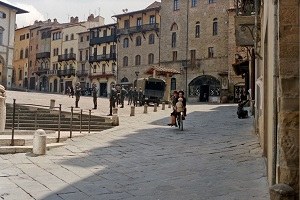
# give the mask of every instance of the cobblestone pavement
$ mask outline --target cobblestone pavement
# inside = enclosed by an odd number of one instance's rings
[[[96,199],[105,200],[109,199],[140,200],[169,200],[195,199],[206,200],[250,200],[254,199],[261,200],[269,199],[265,165],[256,136],[252,134],[252,118],[242,120],[236,119],[236,105],[188,105],[188,116],[185,122],[183,133],[174,127],[167,127],[170,109],[162,111],[160,107],[155,114],[149,107],[149,114],[142,114],[142,108],[138,108],[136,116],[129,118],[129,108],[120,109],[120,126],[102,132],[68,140],[66,146],[48,151],[46,156],[35,157],[31,154],[0,155],[0,199],[42,199],[46,200],[59,199]],[[8,92],[10,102],[14,95],[21,102],[42,103],[54,97],[60,102],[69,106],[72,99],[65,96],[44,94]],[[99,100],[100,110],[95,111],[95,114],[107,114],[106,108],[101,107],[100,102],[104,106],[108,105],[106,98]],[[92,108],[88,104],[93,99],[84,97],[80,104],[84,109]]]

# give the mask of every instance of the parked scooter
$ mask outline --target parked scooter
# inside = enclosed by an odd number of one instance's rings
[[[245,110],[244,109],[245,104],[250,100],[245,100],[247,101],[243,101],[238,104],[237,113],[239,119],[249,118],[248,117],[248,112],[249,111]]]

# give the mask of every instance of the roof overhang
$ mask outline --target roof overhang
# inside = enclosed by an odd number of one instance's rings
[[[144,73],[152,75],[155,73],[157,75],[168,76],[166,75],[173,76],[175,74],[180,74],[180,72],[175,69],[171,68],[167,68],[159,66],[155,66],[151,67]]]

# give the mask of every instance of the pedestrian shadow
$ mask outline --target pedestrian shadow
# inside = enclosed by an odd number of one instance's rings
[[[54,192],[43,198],[44,200],[57,199],[161,199],[205,199],[225,195],[230,191],[245,195],[253,190],[254,200],[267,193],[266,180],[256,182],[252,177],[264,170],[256,166],[261,160],[257,160],[257,156],[250,153],[245,146],[246,155],[254,164],[246,168],[250,173],[246,173],[243,178],[254,185],[254,188],[241,187],[241,183],[227,184],[228,179],[235,180],[235,173],[241,170],[245,170],[245,165],[241,169],[227,160],[218,156],[214,148],[218,149],[218,145],[211,147],[212,144],[224,144],[229,146],[240,138],[246,142],[255,141],[256,137],[250,134],[251,123],[237,119],[234,106],[223,106],[201,111],[196,111],[189,113],[185,122],[186,129],[182,132],[177,129],[165,126],[170,118],[166,117],[149,123],[146,128],[130,131],[119,139],[112,139],[103,144],[98,145],[102,147],[95,148],[82,152],[79,156],[75,156],[63,161],[56,161],[56,165],[60,165],[66,170],[66,175],[59,178],[66,182],[69,180],[68,175],[76,177],[81,180],[71,183],[66,187]],[[231,164],[225,173],[224,163]],[[76,138],[74,142],[80,143],[80,138]],[[101,141],[101,133],[96,137]],[[56,175],[55,169],[50,173]],[[238,176],[235,181],[240,181]],[[233,163],[238,162],[233,159]],[[83,174],[78,174],[81,170]]]

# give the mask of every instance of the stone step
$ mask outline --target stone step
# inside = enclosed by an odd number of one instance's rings
[[[37,124],[37,128],[42,129],[53,128],[58,129],[58,124]],[[90,127],[92,129],[99,129],[103,130],[104,129],[110,128],[113,126],[110,124],[103,125],[91,124]],[[30,127],[34,128],[36,126],[32,123],[21,123],[23,124],[19,124],[19,129],[26,130],[25,128]],[[70,129],[70,124],[61,124],[61,128],[66,128]],[[72,127],[75,130],[80,128],[80,127],[79,123],[78,125],[73,124]],[[81,128],[83,129],[88,129],[88,125],[86,124],[82,124]],[[4,126],[8,129],[11,128],[11,124],[6,124],[6,126]],[[16,127],[17,129],[17,126]]]
[[[32,148],[34,147],[30,146],[0,146],[0,154],[8,154],[23,153],[32,152]],[[61,147],[65,145],[65,143],[50,143],[52,144],[47,144],[46,149],[49,150],[54,148]]]
[[[33,135],[34,133],[34,132],[27,130],[16,130],[15,128],[14,133],[16,135]],[[6,130],[3,131],[5,132],[0,132],[0,136],[3,135],[10,135],[12,134],[12,130],[10,130],[6,129]],[[46,134],[53,134],[56,132],[52,130],[48,130],[44,132],[46,132]]]
[[[51,123],[58,124],[58,119],[53,120],[45,119],[37,119],[37,124],[49,124]],[[91,120],[91,124],[96,125],[108,125],[112,123],[100,121],[96,120],[92,119],[94,120]],[[25,124],[30,123],[30,124],[34,123],[34,120],[30,119],[19,119],[19,124]],[[70,124],[70,119],[64,119],[66,118],[62,119],[61,120],[61,124]],[[80,122],[80,120],[78,119],[73,119],[73,124],[79,124]],[[86,120],[82,120],[82,121],[83,126],[84,124],[88,125],[89,121],[89,120],[84,119]],[[12,119],[7,119],[6,122],[6,124],[12,124]],[[15,124],[17,124],[18,123],[18,119],[15,119]]]
[[[33,134],[24,136],[26,135],[21,136],[17,135],[15,136],[14,143],[15,146],[29,146],[33,144]],[[4,139],[2,135],[0,138],[0,146],[10,146],[11,142],[11,138],[7,135]],[[56,143],[57,141],[57,137],[49,136],[47,136],[46,144]],[[69,138],[65,137],[61,137],[60,140],[60,142],[66,141]]]
[[[90,128],[90,131],[93,132],[99,132],[113,127],[111,126],[112,127],[102,128],[104,127],[94,128]],[[56,131],[58,130],[57,126],[56,128],[54,128],[46,127],[48,128],[38,127],[38,129],[44,129],[46,131]],[[32,131],[36,130],[35,127],[22,127],[22,130],[26,130],[29,131],[34,130]],[[70,131],[70,128],[62,128],[59,130],[64,131]],[[82,128],[81,131],[84,132],[88,132],[88,128]],[[78,128],[74,129],[73,127],[73,131],[80,131],[80,129]]]
[[[18,116],[16,113],[15,118],[16,119],[33,119],[34,121],[35,117],[35,114],[31,114],[27,113],[29,114],[23,114]],[[42,115],[38,114],[37,117],[39,119],[58,119],[58,115],[49,115],[51,114],[46,115]],[[110,118],[108,118],[95,116],[91,116],[91,120],[105,121]],[[61,119],[70,119],[71,117],[71,115],[69,114],[65,114],[61,116]],[[7,114],[6,117],[6,119],[12,119],[13,115],[11,114]],[[84,115],[82,117],[83,120],[88,120],[90,116]],[[80,116],[78,115],[73,115],[73,119],[80,119]]]

